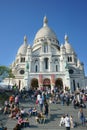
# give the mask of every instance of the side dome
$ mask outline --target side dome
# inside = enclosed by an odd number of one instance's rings
[[[36,33],[34,41],[34,44],[36,44],[38,40],[46,38],[53,39],[57,41],[58,41],[57,38],[57,37],[54,31],[49,27],[48,28],[47,22],[48,24],[48,21],[45,15],[43,22],[43,27]]]
[[[25,55],[27,51],[28,44],[27,43],[27,38],[28,37],[24,36],[24,42],[20,47],[18,50],[17,54],[19,55],[20,54]]]
[[[66,34],[64,40],[65,38],[65,44],[64,44],[66,51],[66,53],[70,53],[74,52],[74,50],[70,44],[69,44],[68,40],[68,36]]]

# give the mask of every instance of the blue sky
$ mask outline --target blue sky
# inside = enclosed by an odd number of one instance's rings
[[[64,42],[64,35],[67,34],[69,38],[69,41],[72,46],[77,54],[79,59],[84,63],[85,70],[86,76],[87,74],[87,61],[86,63],[87,55],[87,0],[0,0],[0,65],[4,65],[9,66],[15,58],[18,49],[23,42],[24,35],[26,35],[28,39],[29,44],[33,45],[33,42],[35,35],[40,28],[42,27],[43,23],[43,17],[46,15],[48,19],[48,25],[53,29],[57,36],[60,43],[60,44]]]

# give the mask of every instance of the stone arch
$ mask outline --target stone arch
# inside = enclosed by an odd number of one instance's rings
[[[50,89],[51,85],[51,82],[49,78],[45,78],[43,81],[43,86],[45,87],[49,87]]]
[[[34,78],[31,80],[31,89],[37,90],[38,86],[39,87],[38,83],[38,79]]]
[[[58,87],[58,90],[63,90],[63,82],[61,78],[57,78],[55,81],[55,87]]]

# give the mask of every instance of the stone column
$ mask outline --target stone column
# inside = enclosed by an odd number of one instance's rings
[[[70,78],[69,71],[70,70],[66,69],[66,85],[70,90],[71,92],[71,83]]]
[[[60,60],[60,71],[63,71],[63,57],[61,55]]]
[[[27,70],[25,71],[24,82],[24,86],[27,90],[28,86],[29,75],[29,71]]]
[[[43,70],[43,59],[40,59],[40,72],[44,71]]]
[[[52,91],[55,85],[55,75],[53,74],[51,74],[51,91]]]
[[[43,75],[41,74],[39,74],[39,81],[38,79],[39,83],[39,88],[40,90],[43,86]]]

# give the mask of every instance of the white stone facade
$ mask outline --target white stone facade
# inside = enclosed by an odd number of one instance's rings
[[[31,46],[28,44],[26,36],[24,36],[24,42],[19,49],[17,53],[16,57],[11,66],[13,72],[15,76],[14,83],[16,83],[22,90],[25,86],[25,88],[28,89],[31,87],[35,87],[35,83],[34,85],[35,82],[38,88],[43,87],[49,86],[52,90],[54,86],[60,87],[61,86],[64,90],[66,85],[70,90],[71,91],[75,91],[79,86],[79,88],[86,87],[85,85],[86,80],[84,72],[84,67],[83,63],[81,63],[76,54],[74,50],[71,46],[68,40],[68,36],[66,34],[64,39],[65,41],[61,46],[54,32],[48,25],[48,21],[46,17],[44,17],[43,23],[43,27],[37,32],[34,41],[33,46]]]

